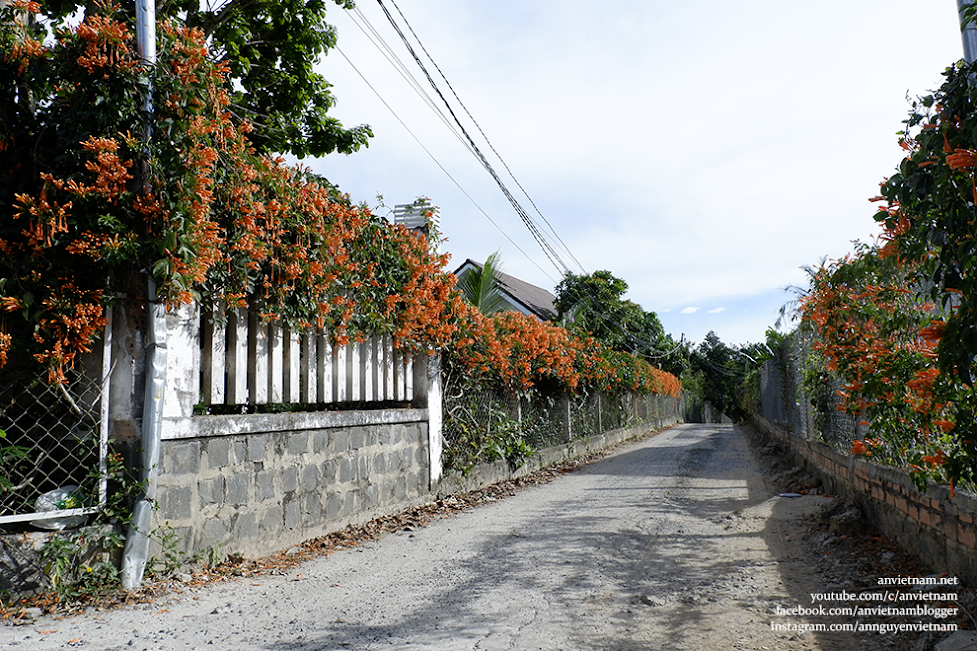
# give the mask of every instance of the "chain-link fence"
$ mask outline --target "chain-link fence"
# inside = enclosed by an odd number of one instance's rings
[[[792,433],[808,439],[816,439],[845,450],[850,449],[853,441],[864,434],[857,419],[838,409],[840,402],[839,392],[843,388],[841,379],[829,371],[815,351],[813,335],[798,329],[785,341],[778,356],[766,362],[761,369],[760,384],[762,416]]]
[[[481,462],[505,458],[515,466],[536,450],[612,430],[634,426],[643,422],[660,424],[665,418],[679,413],[681,400],[666,396],[633,394],[625,392],[616,394],[584,393],[574,395],[534,393],[531,397],[523,397],[456,378],[446,377],[444,387],[443,407],[444,419],[444,464],[447,469],[464,469]]]
[[[0,471],[0,524],[30,521],[43,528],[59,528],[58,522],[64,523],[96,510],[106,499],[107,428],[102,413],[102,380],[76,372],[69,373],[67,383],[50,385],[41,377],[32,377],[27,367],[9,365],[0,371]]]

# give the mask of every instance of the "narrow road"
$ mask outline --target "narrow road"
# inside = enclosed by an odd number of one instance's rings
[[[760,649],[855,649],[857,641],[811,633],[771,631],[772,608],[808,603],[805,565],[791,539],[800,515],[818,507],[823,499],[813,495],[791,501],[776,497],[767,490],[743,434],[735,426],[685,424],[621,449],[614,455],[546,484],[412,532],[388,535],[374,543],[306,563],[285,576],[261,576],[170,597],[166,603],[59,620],[47,617],[29,626],[0,626],[0,647],[30,651],[65,648],[121,650],[252,649],[275,651],[317,651],[333,649],[515,650]]]

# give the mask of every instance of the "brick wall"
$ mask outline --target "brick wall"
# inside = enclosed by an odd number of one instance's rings
[[[754,425],[768,438],[778,441],[786,447],[796,464],[821,478],[826,492],[852,499],[874,527],[905,550],[916,555],[937,572],[953,574],[972,586],[977,586],[977,528],[974,523],[977,512],[977,496],[959,491],[954,494],[945,486],[931,484],[923,494],[915,487],[907,473],[898,469],[869,462],[863,458],[844,454],[824,444],[791,435],[760,416],[753,416]]]
[[[275,551],[314,537],[398,509],[429,493],[431,481],[426,409],[198,417],[170,423],[162,449],[157,498],[159,507],[154,520],[157,534],[172,529],[181,551],[205,550],[217,546],[223,551],[255,555]]]

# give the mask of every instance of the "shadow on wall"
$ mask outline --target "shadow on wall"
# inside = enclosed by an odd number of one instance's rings
[[[690,403],[685,404],[684,415],[684,421],[688,423],[717,424],[733,424],[733,420],[707,402],[699,403]]]

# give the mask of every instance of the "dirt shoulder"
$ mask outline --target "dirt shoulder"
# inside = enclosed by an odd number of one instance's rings
[[[897,591],[878,585],[883,577],[941,578],[917,558],[907,553],[866,524],[866,520],[853,503],[825,494],[818,479],[796,467],[790,467],[778,445],[767,441],[758,433],[745,428],[755,455],[765,474],[765,481],[773,493],[799,495],[784,499],[771,514],[768,529],[770,543],[781,545],[781,564],[786,583],[798,606],[809,608],[826,607],[881,607],[878,612],[886,612],[886,606],[907,609],[931,607],[934,614],[911,615],[897,614],[827,617],[817,616],[785,616],[783,620],[801,624],[824,623],[858,623],[890,628],[905,624],[952,624],[962,631],[977,629],[977,592],[970,586],[953,586],[954,599],[916,599],[926,593],[945,594],[952,590],[909,585],[900,591],[910,593],[910,600],[893,603],[875,600],[861,601],[853,596]],[[945,631],[903,631],[887,633],[865,632],[855,635],[860,650],[883,649],[891,651],[927,651],[949,636]],[[853,648],[829,633],[807,633],[816,637],[824,648]],[[833,601],[812,602],[812,594],[832,595]]]

